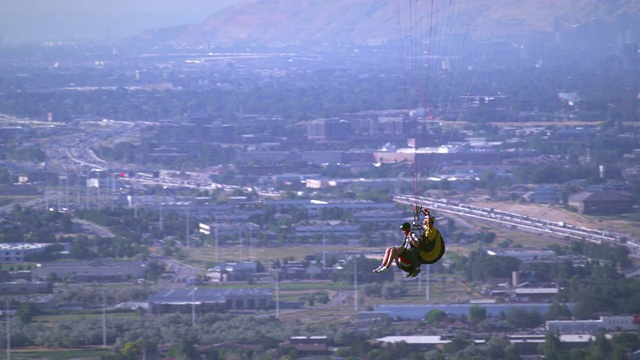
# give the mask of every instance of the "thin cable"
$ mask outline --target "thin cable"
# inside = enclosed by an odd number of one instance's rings
[[[425,89],[423,93],[423,103],[425,111],[425,120],[427,115],[427,111],[430,105],[429,101],[431,69],[432,65],[430,61],[431,51],[433,39],[433,28],[434,0],[431,0],[429,16],[428,44],[425,59],[426,65],[427,67],[425,77]],[[417,161],[417,154],[414,155],[414,161],[419,165],[416,165],[418,180],[417,190],[415,196],[415,203],[418,204],[418,197],[422,195],[422,177],[423,170],[422,162]],[[426,142],[426,136],[427,128],[425,123],[421,128],[420,145],[427,143]]]
[[[408,49],[406,49],[404,44],[405,32],[402,25],[403,21],[402,10],[400,6],[400,2],[396,0],[396,12],[398,20],[398,34],[400,39],[401,51],[401,59],[405,89],[405,96],[407,116],[409,120],[408,135],[415,135],[415,130],[412,125],[414,120],[411,116],[409,109],[414,105],[414,101],[418,86],[417,87],[416,69],[417,65],[415,40],[416,34],[413,16],[413,2],[409,0],[407,13],[408,23],[406,33],[409,37]],[[418,197],[418,175],[414,152],[411,166],[412,170],[412,178],[414,194]],[[409,56],[408,62],[405,60],[405,56]],[[411,65],[407,69],[407,63]]]
[[[453,97],[454,89],[458,76],[460,70],[464,64],[464,49],[469,33],[470,26],[468,22],[464,35],[462,39],[462,43],[459,50],[458,57],[459,60],[453,75],[451,82],[447,105],[445,109],[443,125],[439,140],[442,144],[450,142],[453,135],[453,126],[446,140],[443,143],[444,137],[445,125],[447,124],[448,114]],[[469,86],[466,94],[469,96],[475,84],[480,67],[477,66],[472,80]],[[444,161],[444,156],[438,156],[438,160],[433,170],[438,171],[441,167]],[[461,105],[461,108],[454,122],[455,123],[461,119],[462,115],[462,110],[466,105],[466,103]],[[471,14],[474,15],[475,11]]]

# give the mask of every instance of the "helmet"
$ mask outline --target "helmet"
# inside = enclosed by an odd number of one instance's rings
[[[402,224],[401,229],[402,230],[411,230],[411,224],[407,222],[406,222]]]

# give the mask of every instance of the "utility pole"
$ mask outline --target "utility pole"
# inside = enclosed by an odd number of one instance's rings
[[[162,206],[162,202],[159,202],[158,207],[159,205],[159,229],[161,233],[163,230],[163,219]]]
[[[358,287],[357,268],[357,257],[354,256],[354,309],[357,314],[358,311]]]
[[[322,268],[323,270],[326,269],[326,251],[325,249],[326,243],[325,232],[324,223],[323,221],[322,228]]]
[[[111,211],[115,210],[114,209],[115,203],[116,186],[115,188],[115,174],[112,170],[110,174],[111,180]]]
[[[187,205],[186,214],[186,234],[187,248],[190,248],[190,214],[189,205]]]
[[[69,181],[69,176],[65,174],[64,181],[65,179],[65,189],[64,193],[65,201],[65,205],[66,211],[70,211],[70,203],[69,198],[70,194]]]
[[[196,286],[192,291],[191,293],[192,299],[192,327],[195,327],[196,323],[196,319],[195,302],[195,294],[198,289]]]
[[[106,309],[105,290],[103,285],[102,290],[102,320],[103,340],[103,347],[105,347],[106,349],[107,343],[107,337],[106,316]]]
[[[63,184],[62,180],[59,176],[58,179],[58,193],[56,197],[57,197],[57,211],[60,212],[61,212],[62,202],[61,196],[59,194],[61,187],[62,189]]]
[[[97,174],[97,193],[96,197],[97,205],[96,207],[99,211],[101,204],[101,184],[102,186],[100,179],[101,181],[101,174],[99,171]]]
[[[430,265],[427,265],[426,284],[426,301],[429,302],[430,300]]]
[[[276,318],[279,318],[280,309],[279,308],[279,269],[276,269],[275,283],[276,301]]]
[[[138,218],[137,198],[136,184],[134,183],[132,184],[133,192],[132,205],[134,209],[134,218]]]
[[[215,254],[215,258],[216,262],[218,261],[219,257],[218,245],[219,241],[218,236],[218,227],[217,224],[214,228],[215,242],[214,246]]]
[[[9,305],[9,300],[7,297],[6,302],[6,312],[7,332],[7,347],[6,345],[7,353],[7,360],[11,360],[11,326],[10,322]]]

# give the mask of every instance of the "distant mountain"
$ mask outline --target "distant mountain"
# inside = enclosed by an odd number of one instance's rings
[[[605,34],[624,34],[628,41],[637,41],[640,36],[640,2],[630,0],[416,0],[245,0],[239,4],[213,14],[200,23],[189,27],[171,41],[176,44],[237,44],[241,43],[271,45],[304,44],[326,44],[347,43],[368,44],[384,42],[404,37],[437,39],[458,34],[467,34],[475,40],[500,37],[521,36],[539,32],[586,31],[598,36]]]

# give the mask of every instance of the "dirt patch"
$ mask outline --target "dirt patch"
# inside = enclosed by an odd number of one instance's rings
[[[640,238],[640,224],[629,220],[608,217],[585,215],[570,211],[560,207],[556,206],[536,204],[525,204],[514,202],[488,202],[477,201],[473,202],[466,202],[470,205],[515,213],[549,221],[559,222],[563,222],[571,225],[606,231],[633,238]]]
[[[549,221],[553,221],[569,223],[576,226],[593,227],[593,222],[594,220],[584,215],[568,211],[564,209],[547,205],[531,204],[525,204],[514,202],[475,202],[467,204],[485,208],[492,208],[498,210],[509,212]]]

